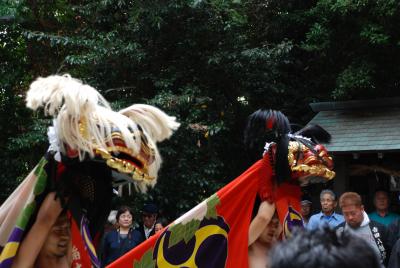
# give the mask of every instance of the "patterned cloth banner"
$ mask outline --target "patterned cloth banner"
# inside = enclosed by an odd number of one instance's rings
[[[80,235],[82,238],[84,242],[86,251],[89,256],[91,260],[91,262],[95,268],[99,268],[100,267],[100,263],[98,259],[95,247],[92,241],[92,240],[88,226],[88,224],[87,220],[85,216],[82,216],[81,222]]]
[[[71,268],[93,268],[91,260],[90,255],[88,252],[88,247],[81,233],[81,229],[73,218],[71,218],[71,225],[72,247],[72,261]]]
[[[268,198],[275,201],[280,220],[286,229],[286,234],[290,234],[291,227],[302,224],[301,217],[298,212],[300,207],[299,201],[300,197],[300,186],[285,183],[276,188],[272,180],[272,170],[269,164],[268,154],[263,159],[257,162],[240,176],[213,195],[176,220],[164,229],[108,266],[110,268],[120,268],[124,267],[145,268],[158,267],[162,268],[185,267],[214,268],[219,267],[239,267],[244,268],[248,267],[248,232],[255,200],[258,193],[263,199]]]
[[[12,262],[16,255],[22,238],[30,218],[34,212],[37,205],[35,199],[35,197],[43,193],[46,186],[47,179],[47,175],[44,169],[44,166],[47,162],[43,157],[37,166],[27,177],[23,182],[7,200],[3,204],[0,209],[0,242],[3,249],[0,256],[0,268],[7,268],[12,266]]]

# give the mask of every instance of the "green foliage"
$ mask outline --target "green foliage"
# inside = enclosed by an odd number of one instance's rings
[[[27,173],[28,170],[33,168],[40,156],[36,156],[32,158],[33,147],[28,142],[24,143],[28,146],[25,151],[14,151],[10,141],[13,138],[17,138],[22,134],[26,132],[28,127],[32,123],[28,113],[23,104],[23,94],[32,77],[29,71],[29,61],[26,53],[27,45],[23,36],[23,30],[21,25],[15,23],[15,17],[20,1],[4,1],[0,3],[0,56],[1,60],[0,69],[0,158],[1,167],[0,182],[2,190],[0,194],[0,201],[4,200],[12,191]]]
[[[396,67],[399,63],[398,29],[400,8],[398,1],[369,1],[365,0],[351,1],[345,0],[341,1],[321,0],[307,12],[311,23],[306,35],[306,41],[301,45],[313,55],[308,62],[310,73],[310,79],[318,83],[323,91],[331,91],[332,98],[341,100],[375,98],[379,90],[381,96],[388,97],[398,95],[398,78],[400,70]]]
[[[2,16],[8,17],[12,17],[16,14],[18,6],[20,5],[21,1],[17,0],[3,0],[0,4],[0,17],[4,17]]]
[[[374,45],[385,45],[389,44],[390,36],[384,33],[384,29],[382,26],[378,25],[370,24],[366,24],[368,25],[364,26],[360,33],[360,36],[364,38],[370,43]]]
[[[375,86],[373,83],[372,78],[373,67],[368,64],[362,64],[358,65],[351,65],[341,73],[339,75],[337,79],[337,86],[333,93],[334,96],[339,99],[347,99],[353,95],[367,95],[374,92]]]
[[[330,8],[331,11],[340,13],[343,15],[348,15],[352,13],[353,12],[359,12],[363,10],[368,4],[371,1],[365,0],[339,0],[335,1],[327,1],[325,2],[329,2]]]
[[[328,30],[324,26],[319,23],[314,23],[311,27],[310,31],[306,34],[306,40],[303,45],[303,48],[308,51],[319,51],[323,50],[327,48],[329,44],[328,39],[329,41],[329,34]]]

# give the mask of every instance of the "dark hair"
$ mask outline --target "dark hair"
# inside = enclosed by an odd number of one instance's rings
[[[155,224],[159,223],[160,224],[164,227],[165,227],[169,224],[168,223],[167,219],[162,217],[163,218],[158,218],[155,223]]]
[[[385,189],[377,189],[374,194],[374,198],[376,198],[376,194],[380,192],[384,193],[384,195],[385,193],[388,198],[389,196],[389,192]]]
[[[133,217],[134,215],[131,208],[127,206],[121,206],[118,210],[116,216],[116,220],[118,223],[120,215],[126,212],[129,212],[132,216]]]
[[[250,153],[251,154],[258,154],[257,158],[261,157],[262,148],[263,148],[266,141],[276,143],[275,166],[275,170],[277,182],[281,183],[290,178],[291,171],[289,167],[288,156],[288,151],[289,139],[288,135],[291,131],[291,129],[289,121],[285,115],[279,111],[264,109],[259,109],[248,117],[244,135],[244,142],[245,146]]]
[[[339,233],[327,227],[325,228],[310,230],[299,230],[295,231],[292,237],[282,242],[272,249],[270,253],[270,268],[296,268],[300,267],[315,268],[371,268],[377,268],[381,267],[379,259],[373,248],[364,240],[346,231]]]
[[[257,160],[261,155],[262,150],[266,141],[276,143],[275,162],[274,170],[276,175],[276,182],[279,184],[290,179],[291,175],[291,170],[289,166],[288,156],[289,150],[288,148],[290,140],[294,140],[307,147],[319,158],[320,158],[314,148],[316,142],[329,142],[331,138],[330,134],[319,125],[308,125],[294,134],[296,135],[291,135],[291,127],[288,119],[284,114],[279,111],[264,109],[259,109],[250,115],[247,120],[247,124],[244,133],[244,144],[251,157],[254,158],[253,155],[257,155]],[[304,137],[312,138],[310,140]]]

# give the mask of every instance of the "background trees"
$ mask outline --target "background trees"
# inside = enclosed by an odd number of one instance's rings
[[[251,162],[245,153],[241,141],[245,118],[256,109],[264,107],[282,110],[294,123],[305,124],[312,116],[307,103],[317,101],[374,98],[381,95],[390,96],[399,95],[399,4],[395,1],[327,1],[291,1],[271,0],[229,1],[215,0],[201,1],[57,0],[51,1],[31,0],[9,1],[0,4],[1,26],[0,34],[1,76],[0,106],[1,134],[0,142],[2,170],[0,181],[5,190],[0,193],[3,200],[15,185],[34,165],[46,148],[46,130],[49,120],[26,110],[23,106],[24,92],[35,77],[58,73],[69,73],[97,88],[116,107],[140,102],[153,104],[178,117],[182,126],[172,139],[160,145],[164,163],[157,186],[146,195],[137,194],[124,201],[139,204],[149,199],[157,202],[171,219],[186,211],[242,172]]]

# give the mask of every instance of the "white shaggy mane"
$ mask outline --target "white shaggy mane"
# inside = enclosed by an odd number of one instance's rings
[[[40,77],[31,84],[26,99],[26,106],[33,110],[43,107],[45,114],[55,117],[53,126],[61,153],[66,153],[66,145],[73,149],[78,151],[80,160],[84,159],[86,155],[93,157],[95,148],[106,148],[106,142],[110,142],[112,128],[119,129],[127,146],[136,154],[140,153],[141,141],[140,132],[137,125],[140,125],[147,139],[156,151],[156,159],[149,167],[149,175],[156,178],[158,170],[161,164],[161,160],[155,143],[170,137],[179,126],[174,117],[169,116],[159,109],[149,105],[139,104],[133,105],[118,112],[113,111],[107,101],[92,87],[68,75],[52,75],[44,78]],[[155,180],[149,184],[154,186]],[[141,185],[137,185],[142,189]]]

